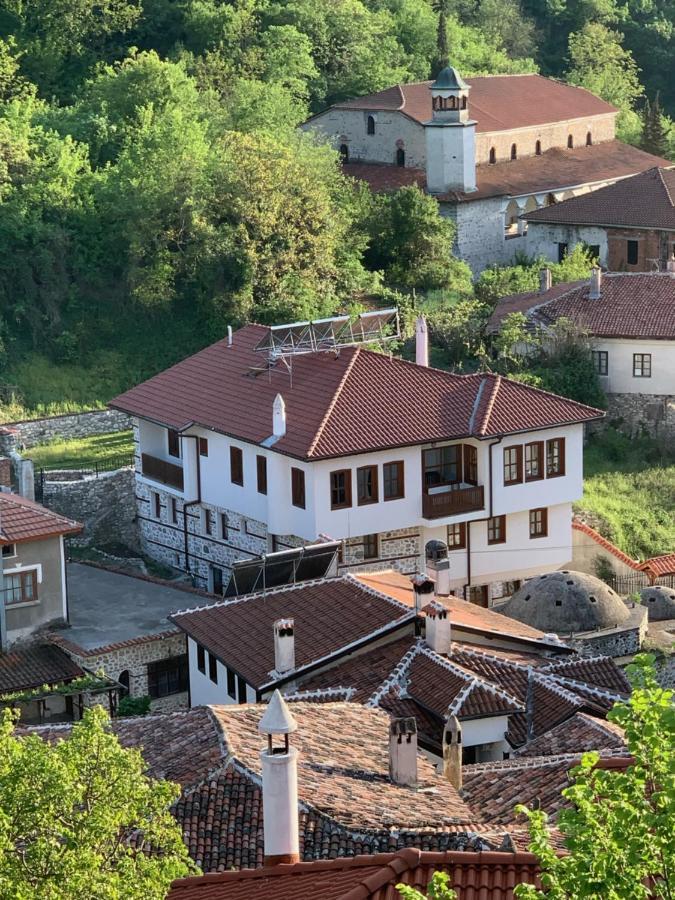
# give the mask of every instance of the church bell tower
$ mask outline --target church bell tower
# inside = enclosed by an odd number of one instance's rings
[[[450,191],[471,192],[476,190],[475,135],[476,122],[469,118],[469,86],[452,66],[445,66],[430,87],[432,102],[432,119],[424,124],[426,139],[426,162],[427,190],[433,194],[441,194]]]

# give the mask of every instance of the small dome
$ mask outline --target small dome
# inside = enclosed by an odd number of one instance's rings
[[[592,575],[570,571],[558,571],[531,578],[499,609],[503,614],[543,631],[564,634],[583,632],[613,627],[626,621],[630,615],[628,608],[619,596],[605,583]]]
[[[659,585],[655,585],[641,589],[640,596],[640,600],[641,604],[647,607],[649,621],[662,621],[675,619],[675,589]]]
[[[435,81],[431,86],[431,89],[458,90],[463,90],[468,89],[468,85],[464,81],[455,68],[451,66],[447,66],[440,71]]]

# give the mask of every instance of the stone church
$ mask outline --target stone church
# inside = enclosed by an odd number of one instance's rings
[[[492,263],[510,264],[519,252],[525,252],[526,213],[606,185],[667,162],[615,139],[615,120],[619,110],[583,89],[537,75],[496,75],[463,79],[451,65],[441,71],[435,81],[396,85],[374,94],[338,103],[310,119],[303,127],[321,132],[340,151],[347,173],[368,183],[374,191],[389,191],[414,183],[436,197],[443,213],[457,224],[455,253],[469,264],[476,275]]]

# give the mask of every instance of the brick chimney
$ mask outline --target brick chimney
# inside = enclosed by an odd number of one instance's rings
[[[261,751],[264,834],[264,866],[299,862],[298,794],[297,783],[297,749],[290,746],[289,735],[297,730],[297,725],[280,693],[277,689],[273,695],[258,726],[259,733],[267,736],[267,747]]]
[[[426,634],[425,636],[426,642],[430,648],[439,654],[448,655],[451,650],[451,624],[448,612],[446,608],[436,600],[432,600],[425,608],[426,620]]]
[[[589,300],[597,300],[601,298],[602,294],[602,271],[600,267],[594,266],[591,271],[589,287]]]
[[[276,395],[273,405],[273,435],[276,439],[283,437],[286,433],[286,412],[285,403],[281,394],[280,393]]]
[[[455,715],[451,714],[447,718],[443,733],[443,776],[459,791],[462,787],[462,730],[459,721]]]
[[[390,725],[389,748],[389,770],[391,780],[398,785],[413,786],[417,783],[417,753],[418,747],[416,721],[414,717],[392,719]]]
[[[429,367],[429,343],[428,328],[425,316],[419,315],[416,320],[416,329],[415,333],[416,343],[416,364],[425,367]]]
[[[544,293],[551,289],[552,285],[552,274],[551,269],[547,268],[542,268],[539,273],[540,281],[540,293]]]
[[[277,620],[274,624],[274,635],[275,669],[277,673],[281,675],[291,671],[295,668],[295,653],[294,622],[294,618],[284,618]]]

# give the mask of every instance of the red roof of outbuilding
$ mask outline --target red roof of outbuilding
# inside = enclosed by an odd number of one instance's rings
[[[639,568],[654,577],[666,576],[675,574],[675,553],[668,554],[652,558],[645,561]]]
[[[22,496],[11,493],[0,493],[0,544],[18,543],[62,535],[75,534],[81,532],[83,528],[81,524],[51,511],[41,505]]]
[[[112,400],[111,406],[181,431],[193,423],[258,445],[272,435],[272,404],[278,392],[286,403],[287,433],[274,444],[274,450],[305,459],[333,458],[388,448],[470,436],[483,438],[591,420],[603,416],[599,410],[490,373],[458,375],[355,347],[344,348],[338,353],[310,353],[293,358],[293,380],[282,365],[254,378],[250,368],[261,365],[261,355],[254,350],[267,331],[261,326],[249,324],[235,333],[232,347],[225,340],[214,344]]]

